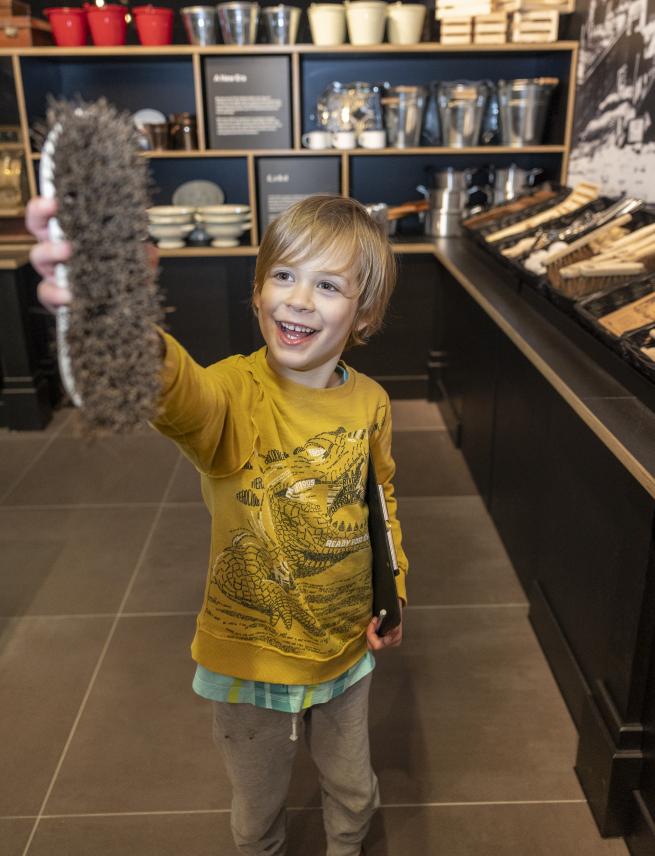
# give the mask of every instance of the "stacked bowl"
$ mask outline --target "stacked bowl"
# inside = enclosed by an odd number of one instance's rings
[[[187,236],[194,230],[194,217],[195,209],[191,207],[168,205],[166,206],[155,206],[148,209],[149,227],[149,233],[161,249],[177,249],[185,246]]]
[[[234,247],[239,245],[241,236],[252,227],[251,211],[250,206],[243,204],[223,204],[198,207],[195,211],[196,222],[201,225],[212,239],[211,246],[219,248]]]

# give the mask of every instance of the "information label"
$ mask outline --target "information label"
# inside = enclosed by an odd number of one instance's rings
[[[290,148],[292,144],[290,100],[290,74],[289,57],[237,57],[205,57],[205,90],[207,94],[206,110],[209,146],[214,149],[241,149]]]
[[[268,224],[294,203],[308,196],[321,193],[338,195],[340,191],[340,159],[336,157],[292,157],[288,158],[261,158],[257,160],[258,205],[260,233],[264,230]]]

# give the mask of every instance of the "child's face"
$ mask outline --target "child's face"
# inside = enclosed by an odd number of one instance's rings
[[[358,299],[354,272],[350,269],[336,271],[334,260],[327,255],[318,259],[286,265],[273,265],[259,293],[254,296],[260,328],[268,348],[268,362],[279,375],[305,385],[320,388],[332,385],[336,378],[334,371],[350,334],[358,306]]]

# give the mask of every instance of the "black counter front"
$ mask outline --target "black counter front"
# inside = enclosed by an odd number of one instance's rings
[[[655,508],[655,402],[652,386],[567,317],[537,296],[519,293],[502,268],[467,239],[443,239],[436,242],[437,284],[442,311],[441,366],[436,383],[451,433],[459,443],[530,600],[530,618],[579,731],[576,770],[602,834],[625,836],[633,854],[655,854],[655,775],[653,753],[655,678],[651,654],[655,637],[655,583],[653,527]]]

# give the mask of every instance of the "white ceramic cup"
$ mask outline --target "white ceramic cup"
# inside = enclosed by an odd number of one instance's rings
[[[302,135],[302,143],[306,148],[317,150],[329,148],[332,144],[332,135],[329,131],[319,130],[313,130]]]
[[[321,45],[336,45],[345,43],[346,32],[345,8],[343,4],[331,3],[312,3],[308,9],[308,16],[313,44]]]
[[[386,132],[383,130],[368,129],[361,132],[358,137],[358,145],[367,149],[381,149],[386,147]]]
[[[355,148],[357,141],[355,131],[339,131],[332,134],[332,147],[343,150]]]
[[[358,45],[379,44],[383,42],[386,19],[386,3],[375,0],[357,0],[351,2],[345,1],[347,27],[350,43]]]
[[[427,7],[421,4],[396,2],[388,6],[386,12],[388,24],[387,29],[388,41],[393,44],[414,44],[420,42]]]

